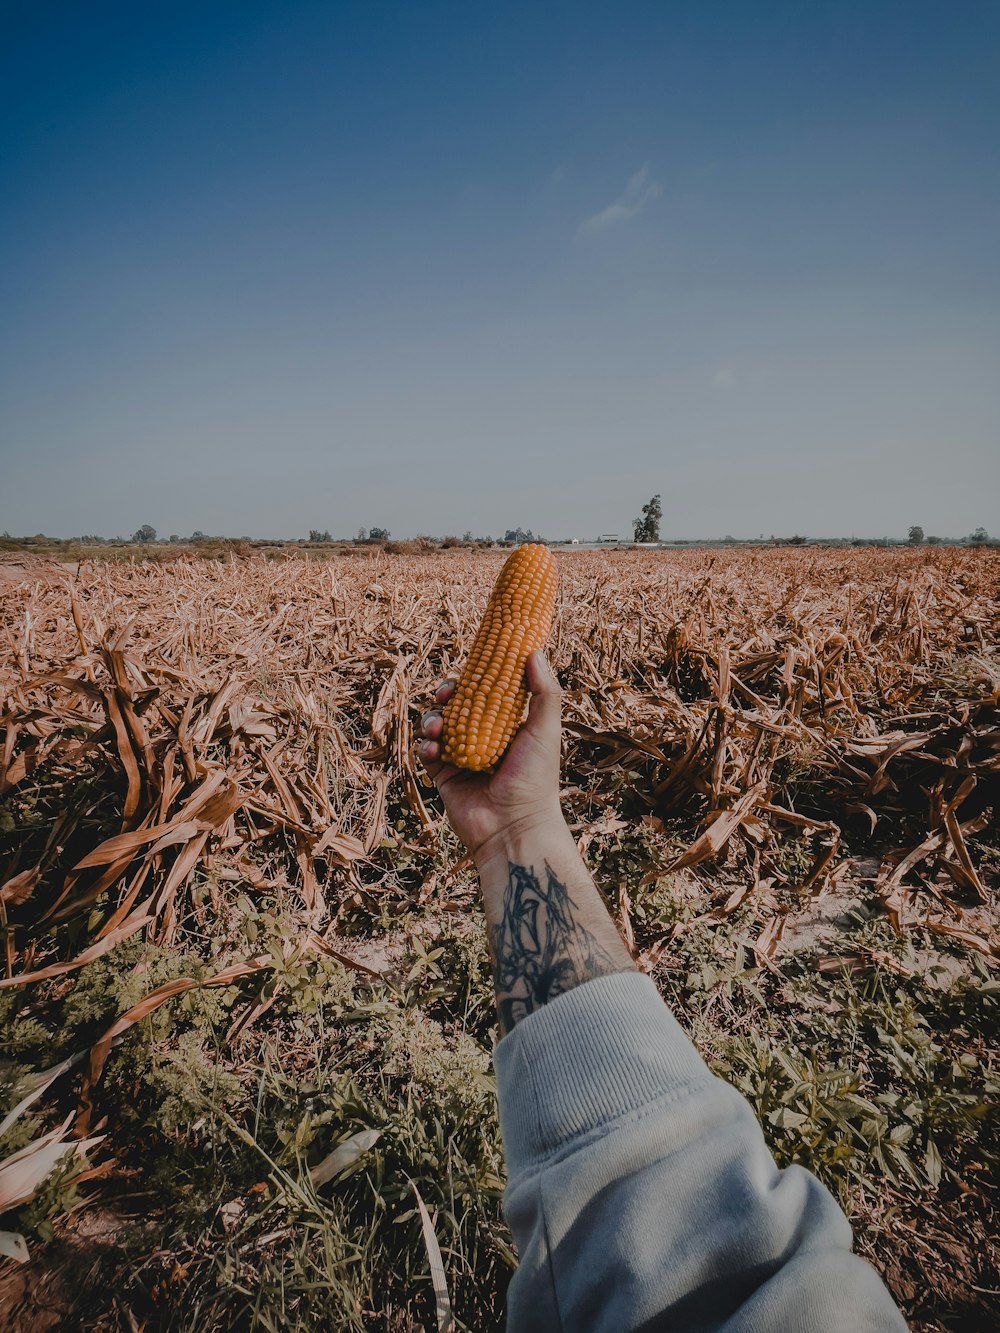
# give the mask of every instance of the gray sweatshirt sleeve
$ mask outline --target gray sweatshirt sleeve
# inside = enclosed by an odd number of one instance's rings
[[[508,1293],[508,1333],[625,1333],[629,1330],[724,1330],[728,1333],[905,1333],[906,1324],[875,1270],[853,1252],[848,1220],[825,1188],[801,1166],[778,1171],[751,1107],[730,1085],[712,1075],[646,976],[626,972],[594,980],[565,993],[521,1021],[497,1046],[495,1059],[500,1115],[509,1175],[504,1207],[521,1256]]]

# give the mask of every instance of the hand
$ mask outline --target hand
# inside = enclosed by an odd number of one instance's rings
[[[497,769],[491,773],[472,772],[440,761],[443,715],[435,708],[422,718],[422,740],[419,747],[420,758],[441,793],[449,819],[471,854],[480,862],[507,837],[563,820],[559,802],[559,778],[561,723],[561,691],[542,651],[535,651],[526,663],[526,681],[531,695],[528,718],[516,734]],[[436,690],[436,703],[444,705],[455,691],[455,681],[446,681]]]

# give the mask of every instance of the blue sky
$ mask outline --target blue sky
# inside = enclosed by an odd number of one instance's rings
[[[946,536],[1000,524],[1000,8],[977,3],[585,4],[185,4],[17,4],[6,28],[0,90],[0,531],[117,534],[149,521],[161,532],[299,535],[316,526],[342,535],[376,523],[399,535],[529,527],[553,537],[625,530],[649,494],[662,492],[665,536],[904,532],[911,522]]]

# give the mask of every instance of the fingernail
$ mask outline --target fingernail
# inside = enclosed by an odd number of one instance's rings
[[[422,727],[425,728],[430,720],[442,716],[438,710],[431,710],[424,713],[421,720]]]

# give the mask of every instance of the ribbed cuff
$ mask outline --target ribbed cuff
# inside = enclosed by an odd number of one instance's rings
[[[595,979],[566,992],[521,1021],[497,1046],[494,1056],[501,1127],[510,1178],[531,1167],[577,1138],[687,1084],[710,1077],[709,1071],[648,977],[632,971]]]

